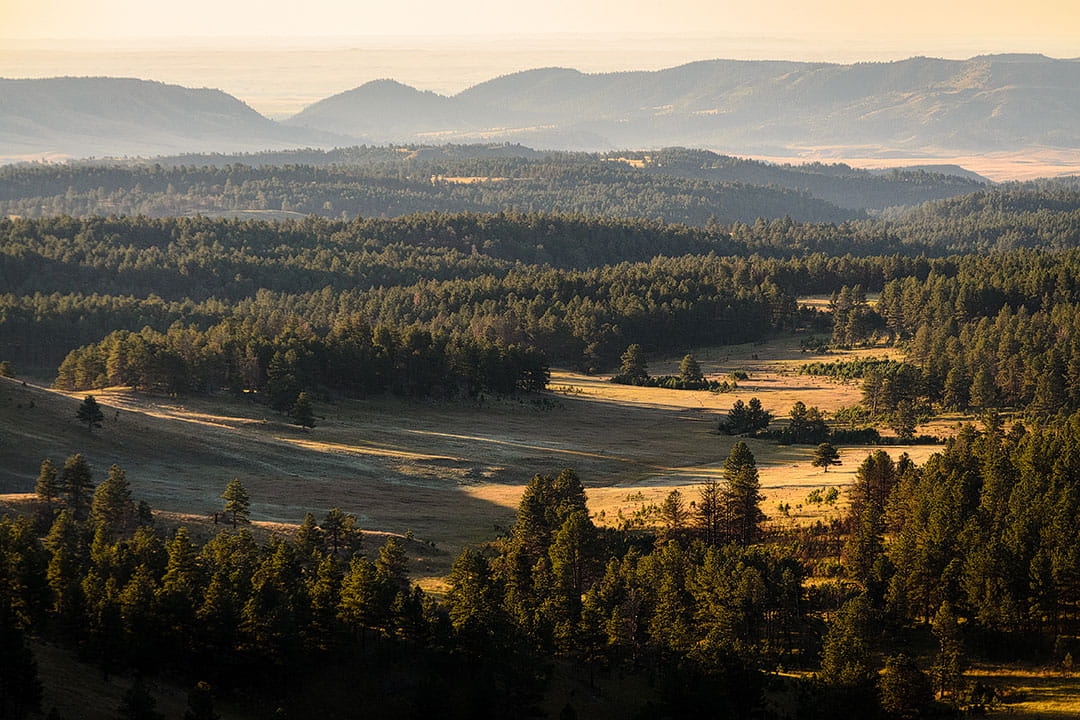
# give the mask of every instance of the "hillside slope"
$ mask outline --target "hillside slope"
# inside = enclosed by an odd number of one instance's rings
[[[585,74],[572,69],[552,68],[525,71],[487,81],[448,98],[421,92],[396,84],[372,83],[312,105],[286,122],[291,125],[363,135],[376,142],[419,140],[436,132],[445,140],[502,139],[548,148],[591,149],[685,145],[777,156],[812,147],[857,147],[864,152],[994,152],[1039,146],[1080,148],[1080,131],[1072,120],[1080,108],[1080,63],[1034,55],[997,55],[959,61],[918,57],[898,62],[846,64],[711,60],[658,71]]]
[[[75,156],[146,155],[192,151],[256,150],[313,145],[331,145],[337,139],[325,133],[285,127],[269,120],[239,100],[219,90],[186,88],[157,82],[124,78],[87,78],[65,77],[44,79],[0,79],[0,157],[50,153]]]

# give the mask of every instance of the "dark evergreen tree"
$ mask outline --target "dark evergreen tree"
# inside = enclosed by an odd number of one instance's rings
[[[951,697],[958,701],[962,687],[964,666],[963,665],[963,649],[958,620],[948,603],[943,603],[933,618],[932,631],[939,644],[939,648],[932,670],[937,692],[940,698]]]
[[[692,354],[687,354],[681,359],[679,370],[679,376],[682,381],[688,383],[694,383],[703,381],[704,377],[698,363]]]
[[[101,427],[104,417],[102,410],[93,395],[87,395],[76,411],[76,416],[79,421],[87,424],[88,430],[92,431],[96,427]]]
[[[239,524],[249,524],[250,506],[250,499],[245,488],[238,478],[234,478],[227,486],[221,497],[225,502],[223,508],[224,513],[231,519],[234,529]]]
[[[672,489],[665,498],[660,510],[664,526],[663,530],[665,538],[674,538],[684,529],[687,521],[688,513],[681,493],[676,489]]]
[[[97,488],[94,493],[90,511],[90,520],[94,525],[105,529],[111,536],[121,530],[135,519],[136,509],[131,496],[130,486],[126,478],[126,473],[115,464],[109,468],[107,477]]]
[[[821,467],[826,473],[830,466],[842,464],[837,450],[831,443],[820,443],[815,450],[810,464],[815,467]]]
[[[621,357],[620,369],[618,375],[620,377],[629,384],[640,384],[649,378],[647,364],[644,358],[642,348],[637,343],[629,345]]]
[[[745,442],[739,441],[732,448],[724,464],[723,508],[724,520],[728,535],[735,541],[744,545],[751,544],[758,539],[760,532],[759,525],[765,518],[759,506],[762,499],[760,492],[760,482],[754,457]]]
[[[332,554],[336,555],[343,550],[354,551],[358,548],[358,543],[360,536],[359,530],[356,526],[356,516],[346,513],[339,508],[335,507],[328,511],[321,526],[326,542],[329,546]]]
[[[897,720],[915,720],[931,715],[933,696],[930,679],[926,674],[920,670],[914,660],[903,654],[886,658],[885,668],[880,678],[881,706],[888,716]]]
[[[873,609],[868,596],[862,594],[847,601],[836,615],[825,639],[821,669],[821,679],[829,685],[852,688],[872,684],[876,678],[872,657],[872,645]]]
[[[63,490],[63,486],[58,477],[57,469],[50,459],[44,459],[41,464],[38,477],[35,486],[35,493],[38,499],[44,503],[50,515],[55,502],[60,496]]]
[[[716,479],[708,479],[701,485],[697,507],[697,517],[704,541],[710,545],[718,543],[723,539],[725,531],[726,511],[724,490]]]
[[[80,520],[86,518],[94,488],[92,471],[83,454],[79,453],[69,457],[65,462],[60,474],[60,481],[67,505],[73,512],[75,519]]]
[[[315,417],[311,401],[306,392],[300,392],[295,401],[290,411],[290,415],[293,423],[307,429],[315,428]]]

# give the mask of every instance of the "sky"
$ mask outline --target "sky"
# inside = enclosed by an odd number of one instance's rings
[[[959,44],[986,44],[1013,50],[1020,46],[1054,55],[1080,56],[1080,13],[1075,0],[707,0],[548,0],[525,3],[503,0],[178,0],[0,0],[0,36],[9,40],[48,39],[111,40],[116,39],[309,38],[333,36],[377,37],[569,33],[646,33],[745,34],[799,38],[903,40],[933,54],[935,43],[944,51]]]

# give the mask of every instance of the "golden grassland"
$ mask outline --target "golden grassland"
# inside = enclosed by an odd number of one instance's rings
[[[967,680],[982,682],[998,688],[1009,695],[1009,699],[993,716],[999,715],[1020,720],[1074,720],[1080,716],[1080,673],[1066,672],[1062,668],[1030,667],[1007,665],[977,665],[966,673]]]
[[[737,369],[751,374],[735,392],[682,391],[614,385],[607,378],[557,370],[543,402],[492,399],[479,404],[377,398],[360,401],[332,400],[317,403],[318,426],[305,432],[262,405],[236,397],[155,398],[120,387],[94,392],[105,408],[105,426],[92,432],[75,422],[74,411],[84,393],[63,393],[7,379],[0,386],[0,492],[30,493],[40,460],[48,456],[58,463],[73,452],[85,452],[100,477],[113,462],[126,469],[136,495],[166,513],[182,513],[187,521],[206,520],[220,505],[219,495],[231,477],[241,478],[251,495],[253,518],[283,531],[310,510],[319,517],[334,505],[356,514],[367,531],[415,535],[416,574],[432,588],[464,545],[489,540],[510,525],[523,488],[532,475],[573,467],[587,486],[591,511],[600,523],[615,525],[659,501],[676,487],[691,501],[701,481],[718,476],[735,438],[716,433],[717,424],[736,399],[760,398],[767,409],[782,417],[796,400],[830,411],[859,401],[859,386],[796,374],[801,363],[824,358],[799,352],[797,336],[784,336],[762,343],[699,349],[696,354],[707,376],[720,378]],[[812,449],[750,439],[761,470],[766,512],[775,516],[778,503],[790,504],[795,520],[808,520],[836,510],[823,506],[797,508],[813,488],[848,485],[860,461],[875,448],[859,446],[841,448],[842,465],[827,473],[809,465]],[[922,462],[937,446],[889,448]],[[880,348],[829,354],[826,359],[888,354]],[[677,372],[677,357],[652,365],[653,374]]]

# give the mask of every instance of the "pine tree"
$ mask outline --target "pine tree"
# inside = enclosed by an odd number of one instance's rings
[[[301,556],[311,556],[323,548],[323,532],[318,526],[314,515],[308,512],[292,538],[293,542]]]
[[[637,343],[629,345],[621,357],[621,362],[619,376],[624,382],[631,384],[639,384],[648,379],[648,371],[641,347]]]
[[[86,517],[94,487],[92,471],[83,454],[75,454],[67,459],[60,475],[60,483],[64,493],[68,507],[71,509],[76,519],[80,520]]]
[[[822,680],[830,685],[851,687],[872,683],[876,674],[872,665],[871,644],[871,630],[873,622],[872,606],[868,596],[862,594],[847,601],[836,615],[825,639],[821,671]]]
[[[747,406],[747,410],[749,426],[752,431],[763,430],[767,428],[772,420],[772,414],[764,410],[760,399],[756,397],[752,397]]]
[[[673,489],[666,497],[661,507],[661,517],[664,523],[664,537],[668,539],[676,536],[684,527],[686,520],[687,512],[681,494],[677,489]]]
[[[115,463],[108,471],[108,476],[94,492],[90,513],[90,519],[94,525],[105,528],[110,535],[116,533],[135,517],[135,506],[131,496],[130,488],[125,472]]]
[[[737,542],[744,545],[752,544],[759,535],[759,525],[765,518],[759,506],[762,497],[760,493],[760,482],[754,456],[745,442],[739,441],[733,446],[724,466],[724,476],[723,499],[724,513],[729,535]]]
[[[221,497],[225,502],[223,509],[226,514],[230,516],[234,529],[239,524],[249,524],[250,506],[250,500],[246,490],[238,478],[234,478],[227,486]]]
[[[741,399],[736,399],[728,413],[726,420],[721,420],[719,430],[731,434],[741,434],[750,431],[751,427],[750,415],[747,406]]]
[[[333,643],[336,629],[342,579],[338,561],[332,556],[326,555],[319,563],[314,574],[309,580],[307,594],[310,600],[310,614],[311,644],[321,649],[326,649]]]
[[[384,607],[385,587],[375,566],[366,556],[358,555],[353,557],[348,571],[342,581],[338,611],[338,617],[343,626],[359,637],[364,638],[366,630],[382,627],[388,608]]]
[[[265,392],[268,402],[274,409],[282,412],[288,410],[299,394],[303,386],[297,377],[298,373],[299,357],[295,350],[290,349],[285,352],[277,351],[272,357],[267,367],[266,376]]]
[[[871,578],[872,571],[884,552],[883,540],[885,527],[884,516],[881,508],[875,503],[867,503],[857,518],[858,524],[846,543],[844,554],[847,568],[851,576],[866,586]]]
[[[682,359],[680,363],[679,374],[682,381],[686,383],[698,383],[704,380],[702,372],[698,363],[692,354],[687,354]]]
[[[914,433],[917,425],[917,418],[914,406],[910,400],[904,399],[899,402],[890,416],[889,423],[889,427],[895,431],[898,438],[905,440],[910,440],[914,437]]]
[[[711,545],[719,543],[722,537],[725,516],[724,501],[724,494],[719,482],[713,479],[708,479],[701,485],[697,508],[698,522],[702,530],[704,542]]]
[[[378,557],[375,563],[376,568],[395,591],[404,590],[409,587],[408,566],[408,561],[403,544],[396,537],[389,537],[379,550]]]
[[[184,639],[191,630],[195,620],[197,596],[201,586],[200,577],[201,573],[196,548],[190,539],[186,528],[179,527],[168,547],[168,560],[158,597],[162,619],[169,624],[171,629],[177,638]]]
[[[905,655],[900,655],[887,658],[884,671],[881,676],[879,682],[881,693],[881,706],[891,717],[900,720],[911,720],[928,716],[928,710],[933,702],[931,683],[929,677],[921,671],[913,660]]]
[[[76,416],[79,421],[87,424],[88,430],[92,431],[96,427],[101,427],[102,423],[104,419],[104,415],[99,405],[93,395],[87,395],[76,411]]]
[[[991,371],[985,366],[976,371],[970,394],[970,406],[984,410],[998,406],[998,389]]]
[[[560,620],[575,627],[580,614],[580,601],[593,570],[596,534],[596,528],[584,511],[577,511],[568,517],[556,534],[549,552],[552,572],[557,590],[562,597],[562,616]]]
[[[943,404],[950,409],[960,411],[965,410],[968,406],[971,387],[971,380],[960,365],[955,365],[950,370],[946,378],[943,394]]]
[[[290,414],[293,424],[300,426],[306,429],[311,429],[315,427],[315,418],[312,404],[308,395],[306,392],[301,392],[297,397],[295,402],[291,409]]]
[[[44,459],[41,464],[38,477],[35,486],[35,493],[38,499],[44,502],[48,511],[52,512],[53,504],[60,496],[62,489],[62,485],[58,478],[57,470],[51,459]]]
[[[963,646],[960,636],[959,623],[947,601],[940,606],[932,621],[932,631],[939,644],[939,650],[933,666],[932,673],[936,682],[938,695],[943,698],[949,695],[954,697],[959,694],[963,677]]]
[[[47,571],[47,581],[53,597],[53,610],[62,622],[73,625],[78,622],[82,607],[82,596],[81,581],[87,561],[86,547],[82,529],[75,519],[72,510],[64,510],[59,513],[43,543],[50,555]]]
[[[479,551],[468,547],[456,560],[447,579],[449,587],[445,599],[452,626],[462,641],[465,648],[475,653],[483,653],[489,650],[492,644],[505,637],[506,621],[503,609],[501,590],[488,561]]]
[[[817,446],[810,464],[815,467],[822,467],[826,473],[831,465],[838,465],[842,464],[838,452],[834,446],[829,443],[822,443]]]
[[[360,534],[356,526],[356,517],[343,511],[337,507],[329,509],[321,526],[326,542],[330,547],[331,554],[337,555],[342,549],[353,551],[359,548],[356,542]]]

